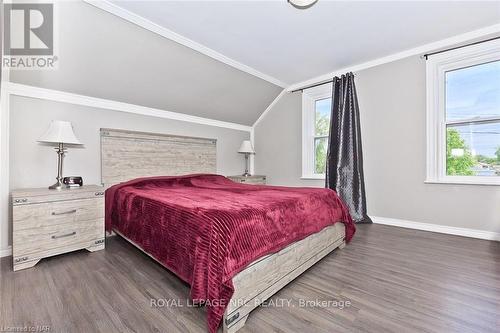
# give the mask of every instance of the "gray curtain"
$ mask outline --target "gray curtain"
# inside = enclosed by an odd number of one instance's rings
[[[373,223],[367,215],[365,189],[363,170],[363,165],[359,110],[353,73],[349,73],[333,79],[331,119],[326,170],[326,187],[335,190],[347,205],[353,220],[357,223]]]

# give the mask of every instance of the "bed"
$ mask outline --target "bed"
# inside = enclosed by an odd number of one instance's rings
[[[191,286],[191,299],[207,307],[208,330],[214,333],[222,322],[223,332],[234,332],[243,326],[250,312],[300,274],[336,248],[341,247],[353,236],[355,229],[345,206],[333,191],[325,189],[291,188],[273,186],[238,184],[216,173],[216,140],[107,129],[101,129],[101,142],[102,181],[106,188],[106,227],[129,241]]]

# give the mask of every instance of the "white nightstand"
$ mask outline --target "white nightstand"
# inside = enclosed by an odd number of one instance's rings
[[[265,185],[266,183],[266,176],[262,175],[243,176],[241,175],[236,175],[232,176],[228,176],[227,178],[239,183],[254,184],[258,184]]]
[[[11,193],[12,201],[13,223],[13,267],[14,271],[35,266],[43,258],[80,249],[86,249],[91,252],[104,249],[105,244],[104,221],[104,187],[95,185],[91,185],[76,188],[57,190],[50,190],[46,188],[16,190]]]

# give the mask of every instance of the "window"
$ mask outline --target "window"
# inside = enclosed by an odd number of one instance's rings
[[[430,57],[427,63],[427,96],[428,100],[427,115],[427,182],[467,183],[476,184],[500,184],[500,41],[493,41],[442,53]]]
[[[314,140],[314,174],[325,174],[326,166],[326,159],[328,144],[328,139],[330,123],[331,105],[331,98],[328,98],[315,101],[315,105]]]
[[[325,178],[326,158],[328,143],[328,138],[330,125],[331,103],[331,84],[325,85],[309,89],[303,92],[302,117],[302,178],[311,179],[321,179]]]

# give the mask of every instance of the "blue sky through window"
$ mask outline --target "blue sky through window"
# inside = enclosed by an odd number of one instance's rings
[[[496,61],[475,66],[450,71],[446,73],[446,119],[449,121],[500,116],[500,61]],[[500,122],[481,125],[464,125],[454,128],[460,131],[461,136],[474,153],[494,158],[496,149],[500,146]]]
[[[331,107],[331,98],[327,98],[325,99],[317,100],[316,103],[316,112],[317,112],[322,116],[330,117]]]
[[[325,126],[319,119],[327,119],[328,125],[331,113],[331,98],[327,98],[325,99],[317,100],[315,103],[315,112],[316,110],[315,119],[315,135],[328,135],[329,129],[329,125]]]

